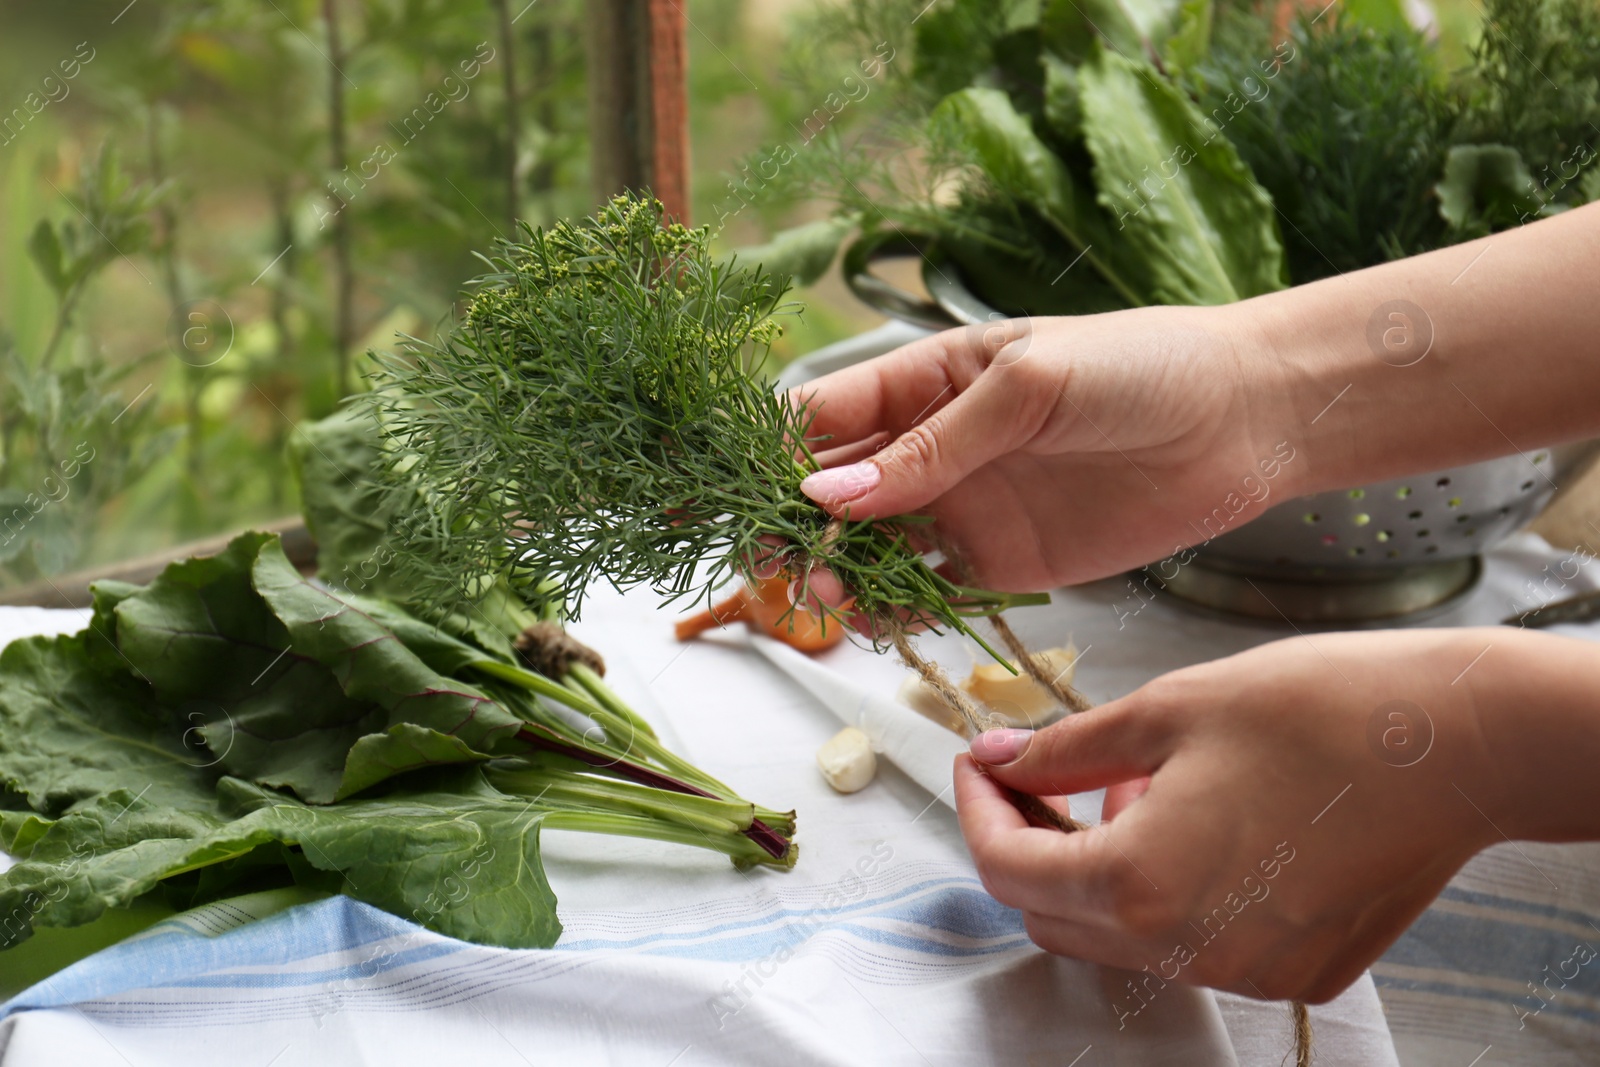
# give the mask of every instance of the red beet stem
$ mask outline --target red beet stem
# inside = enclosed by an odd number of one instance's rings
[[[714,794],[642,765],[583,748],[562,739],[547,727],[536,723],[528,723],[518,730],[518,739],[534,748],[571,758],[596,768],[613,770],[627,780],[654,788],[717,799]],[[760,819],[754,819],[749,827],[741,832],[775,858],[782,858],[788,851],[789,841]]]

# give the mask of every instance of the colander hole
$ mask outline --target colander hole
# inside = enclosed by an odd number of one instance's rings
[[[1396,495],[1397,499],[1406,499],[1411,495],[1413,490],[1409,487],[1402,487],[1396,490]]]
[[[1332,545],[1337,543],[1338,539],[1337,535],[1331,534],[1325,534],[1321,539],[1323,544],[1328,545]]]
[[[1436,486],[1441,488],[1449,486],[1451,481],[1448,476],[1439,478],[1436,482]]]
[[[1353,522],[1356,526],[1364,526],[1370,523],[1371,519],[1370,515],[1366,513],[1358,513],[1351,517]]]
[[[1423,538],[1430,536],[1430,530],[1426,528],[1416,530],[1416,537]]]
[[[1363,498],[1366,490],[1359,488],[1348,490],[1348,497],[1351,499],[1359,499]]]
[[[1376,533],[1375,538],[1379,543],[1389,541],[1393,536],[1393,532],[1388,530],[1381,530]]]
[[[1464,514],[1456,517],[1456,522],[1460,524],[1469,522],[1472,517],[1468,514]]]
[[[1474,536],[1477,532],[1476,527],[1469,527],[1463,532],[1463,536],[1470,537]]]
[[[1387,558],[1395,559],[1400,557],[1401,553],[1398,549],[1390,549],[1386,554]]]
[[[1438,552],[1438,545],[1429,545],[1425,547],[1424,552],[1427,554],[1432,554]]]
[[[1499,515],[1503,517],[1508,516],[1511,512],[1511,508],[1508,506],[1502,506],[1499,510]]]
[[[1303,522],[1307,524],[1313,524],[1320,521],[1321,517],[1320,513],[1314,512],[1308,512],[1303,515]]]
[[[1447,506],[1451,508],[1456,508],[1462,505],[1462,498],[1458,497],[1452,497],[1447,502]]]
[[[1532,489],[1535,483],[1532,479],[1524,482],[1521,486],[1521,490],[1525,492]]]
[[[1548,455],[1547,453],[1540,453],[1533,458],[1532,462],[1535,464],[1539,464],[1545,461]]]
[[[1420,520],[1423,516],[1423,512],[1419,510],[1414,510],[1408,513],[1408,518],[1412,520]]]
[[[1360,556],[1364,554],[1364,550],[1361,546],[1356,546],[1348,549],[1348,555],[1352,557]]]

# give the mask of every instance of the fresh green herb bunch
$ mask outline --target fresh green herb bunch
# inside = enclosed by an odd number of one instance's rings
[[[1456,139],[1460,143],[1497,143],[1517,149],[1545,196],[1570,205],[1573,201],[1568,168],[1581,171],[1592,164],[1594,152],[1600,148],[1600,7],[1591,0],[1488,0],[1484,5],[1484,29],[1460,88],[1465,99]]]
[[[1277,49],[1271,25],[1253,12],[1232,9],[1221,21],[1217,42],[1193,77],[1204,112],[1232,117],[1224,130],[1287,222],[1282,231],[1290,276],[1297,285],[1448,244],[1434,189],[1443,171],[1452,110],[1433,52],[1419,33],[1407,26],[1380,32],[1351,18],[1320,27],[1303,18],[1292,25],[1288,53]],[[1261,56],[1288,55],[1270,79],[1263,77]]]
[[[589,585],[603,577],[619,589],[645,584],[669,598],[705,599],[777,542],[804,595],[811,567],[825,562],[856,595],[856,610],[881,618],[895,613],[972,634],[963,618],[1039,600],[958,587],[932,570],[908,540],[905,523],[837,522],[798,490],[803,477],[819,468],[807,445],[811,416],[793,397],[775,393],[750,372],[778,331],[787,281],[711,257],[708,231],[662,224],[662,206],[655,201],[619,196],[590,221],[525,231],[521,243],[503,243],[461,326],[434,344],[413,341],[403,355],[386,358],[370,400],[391,447],[390,474],[422,489],[437,517],[416,527],[403,550],[413,583],[459,597],[461,574],[501,573],[536,606],[557,585],[575,614]]]

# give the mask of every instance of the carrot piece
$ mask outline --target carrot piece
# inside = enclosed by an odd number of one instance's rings
[[[747,618],[751,596],[748,589],[743,589],[713,606],[696,614],[679,620],[675,625],[676,638],[680,641],[687,641],[709,630],[724,627],[735,622],[743,621]]]
[[[712,629],[739,622],[803,651],[814,652],[832,647],[844,638],[844,625],[839,619],[825,620],[805,609],[792,606],[789,600],[789,582],[782,575],[762,581],[755,587],[747,586],[708,609],[678,621],[674,629],[679,641],[689,640]]]

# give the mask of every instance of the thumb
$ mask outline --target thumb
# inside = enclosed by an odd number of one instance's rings
[[[977,469],[1019,447],[1028,432],[1019,419],[1016,397],[995,378],[983,378],[927,419],[910,429],[865,461],[812,473],[800,484],[803,492],[836,516],[859,520],[889,517],[917,510],[937,499]]]
[[[1070,716],[1043,730],[990,730],[972,739],[970,753],[998,782],[1034,795],[1058,796],[1081,792],[1148,776],[1166,760],[1176,742],[1177,730],[1164,716],[1151,714],[1147,709],[1136,710],[1124,699]]]

